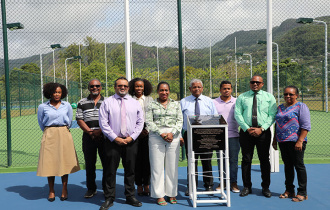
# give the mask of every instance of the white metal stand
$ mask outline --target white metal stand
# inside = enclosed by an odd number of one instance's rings
[[[230,180],[229,167],[228,134],[228,125],[191,125],[188,118],[187,136],[188,142],[188,166],[189,164],[188,170],[189,192],[189,197],[192,201],[194,209],[196,208],[198,203],[226,203],[228,208],[231,206],[230,193]],[[195,172],[195,161],[199,161],[195,159],[195,153],[193,150],[192,132],[192,128],[206,128],[204,127],[211,128],[225,128],[225,150],[223,154],[223,150],[219,150],[220,154],[220,181],[221,189],[213,191],[197,191],[196,180],[196,175],[203,176]],[[198,199],[198,195],[202,195],[204,194],[214,194],[212,195],[220,194],[220,200],[212,199]],[[224,174],[226,174],[226,192],[224,189]],[[223,156],[225,159],[225,170],[224,172],[223,160]],[[213,153],[212,149],[209,153]]]

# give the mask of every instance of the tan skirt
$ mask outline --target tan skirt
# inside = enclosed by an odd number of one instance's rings
[[[77,155],[75,150],[72,136],[69,130],[66,126],[61,127],[47,127],[45,128],[41,142],[41,146],[39,154],[39,159],[37,172],[37,176],[47,177],[52,176],[61,176],[79,171],[80,167],[78,162]]]

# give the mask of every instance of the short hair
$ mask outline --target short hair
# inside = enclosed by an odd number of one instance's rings
[[[132,96],[136,95],[135,94],[135,83],[139,81],[142,81],[144,84],[144,90],[143,94],[146,96],[149,96],[152,92],[152,85],[147,79],[136,78],[132,79],[129,83],[129,89],[128,93]]]
[[[203,82],[199,79],[195,79],[197,78],[193,79],[190,81],[190,83],[189,87],[192,87],[192,84],[195,83],[201,83],[203,88]]]
[[[88,88],[91,86],[89,85],[91,81],[94,81],[95,80],[99,82],[102,87],[102,84],[99,79],[94,78],[94,79],[89,80],[88,84]]]
[[[162,81],[158,83],[157,88],[157,92],[162,84],[166,84],[168,87],[170,91],[170,86],[167,82],[163,81]]]
[[[296,95],[299,95],[299,90],[296,86],[292,85],[288,86],[287,85],[284,89],[284,90],[288,88],[290,88],[295,89]]]
[[[230,84],[232,88],[232,85],[230,81],[226,80],[225,80],[221,82],[220,85],[220,90],[224,84]]]
[[[260,74],[256,74],[252,76],[251,79],[254,77],[261,77],[263,80],[263,78]]]
[[[127,78],[124,77],[120,77],[116,79],[114,83],[114,87],[116,87],[116,82],[119,80],[126,80],[128,82]]]
[[[46,83],[43,88],[43,94],[45,98],[50,99],[54,93],[55,93],[57,88],[60,87],[62,91],[61,99],[65,98],[67,96],[67,92],[68,92],[66,87],[64,85],[57,83],[49,82],[51,83]]]

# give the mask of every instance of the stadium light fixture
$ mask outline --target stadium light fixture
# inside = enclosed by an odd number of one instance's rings
[[[18,29],[24,29],[24,25],[22,23],[18,22],[14,23],[8,23],[6,24],[8,29],[12,31]]]
[[[2,20],[2,26],[4,30],[2,30],[3,34],[3,40],[4,60],[5,81],[6,105],[6,122],[7,128],[7,163],[9,168],[12,164],[12,157],[11,136],[11,108],[10,95],[11,97],[10,91],[9,70],[8,44],[7,31],[6,29],[13,30],[18,29],[22,29],[24,28],[23,24],[19,23],[20,22],[14,23],[6,23],[6,14],[5,10],[4,1],[2,2],[1,0]]]
[[[56,82],[55,71],[56,71],[55,68],[55,50],[58,48],[62,48],[60,44],[54,44],[50,45],[51,50],[52,48],[53,54],[53,65],[54,79],[54,84]]]
[[[327,64],[328,60],[327,39],[327,23],[324,21],[316,20],[312,18],[299,18],[295,21],[298,23],[304,24],[315,23],[319,23],[324,24],[325,30],[325,62],[324,60],[325,66],[325,94],[326,94],[325,98],[326,108],[326,112],[328,112],[328,75]]]

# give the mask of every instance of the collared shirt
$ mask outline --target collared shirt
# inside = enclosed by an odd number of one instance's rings
[[[228,138],[240,137],[239,136],[238,128],[239,126],[234,116],[235,108],[236,97],[235,99],[232,95],[230,99],[230,100],[226,102],[224,101],[219,97],[213,100],[214,103],[217,111],[220,116],[221,114],[226,121],[228,125]]]
[[[286,142],[290,141],[297,142],[301,133],[301,129],[306,129],[304,130],[310,131],[311,130],[311,126],[310,113],[308,108],[307,105],[301,102],[298,102],[292,106],[286,107],[282,104],[278,107],[276,117],[275,116],[276,122],[276,140],[279,142]],[[304,141],[307,141],[307,135],[304,139]]]
[[[267,92],[260,90],[257,94],[257,114],[258,126],[260,126],[266,130],[273,124],[275,120],[275,116],[277,109],[276,101],[273,95]],[[235,118],[241,128],[245,131],[251,127],[252,127],[252,113],[254,92],[251,90],[239,95],[236,101],[235,112]]]
[[[104,100],[104,98],[102,95],[96,104],[95,106],[95,102],[94,99],[92,99],[90,95],[86,98],[84,98],[79,101],[78,104],[76,112],[76,120],[83,120],[90,129],[95,130],[99,129],[99,110],[100,106]]]
[[[104,100],[99,109],[99,124],[102,131],[107,138],[112,142],[116,137],[120,136],[121,123],[121,97],[116,94]],[[144,123],[143,116],[143,112],[139,102],[127,94],[123,97],[125,105],[126,110],[127,134],[135,140],[137,139],[143,128]]]
[[[139,98],[138,98],[134,95],[135,96],[131,96],[139,102],[142,108],[144,115],[144,121],[146,118],[146,114],[148,107],[149,103],[154,100],[153,99],[151,96],[147,96],[143,95]]]
[[[170,100],[169,104],[168,102],[167,108],[163,108],[165,107],[157,101],[156,100],[151,102],[148,107],[148,110],[146,114],[146,121],[147,127],[150,132],[153,132],[159,135],[161,135],[160,127],[167,127],[172,128],[171,133],[173,133],[173,135],[179,134],[181,132],[183,120],[181,109],[179,103],[171,99]]]
[[[182,99],[180,102],[183,115],[183,128],[186,132],[187,128],[187,116],[190,116],[195,115],[195,107],[196,97],[192,95]],[[218,115],[218,113],[214,104],[211,98],[208,97],[203,95],[200,95],[199,97],[200,115]]]
[[[45,102],[39,105],[38,110],[38,115],[37,113],[38,118],[38,122],[40,127],[43,132],[46,126],[66,126],[70,127],[71,125],[73,114],[72,108],[70,104],[70,103],[61,100],[61,104],[57,110],[52,104],[51,106],[50,101]]]

